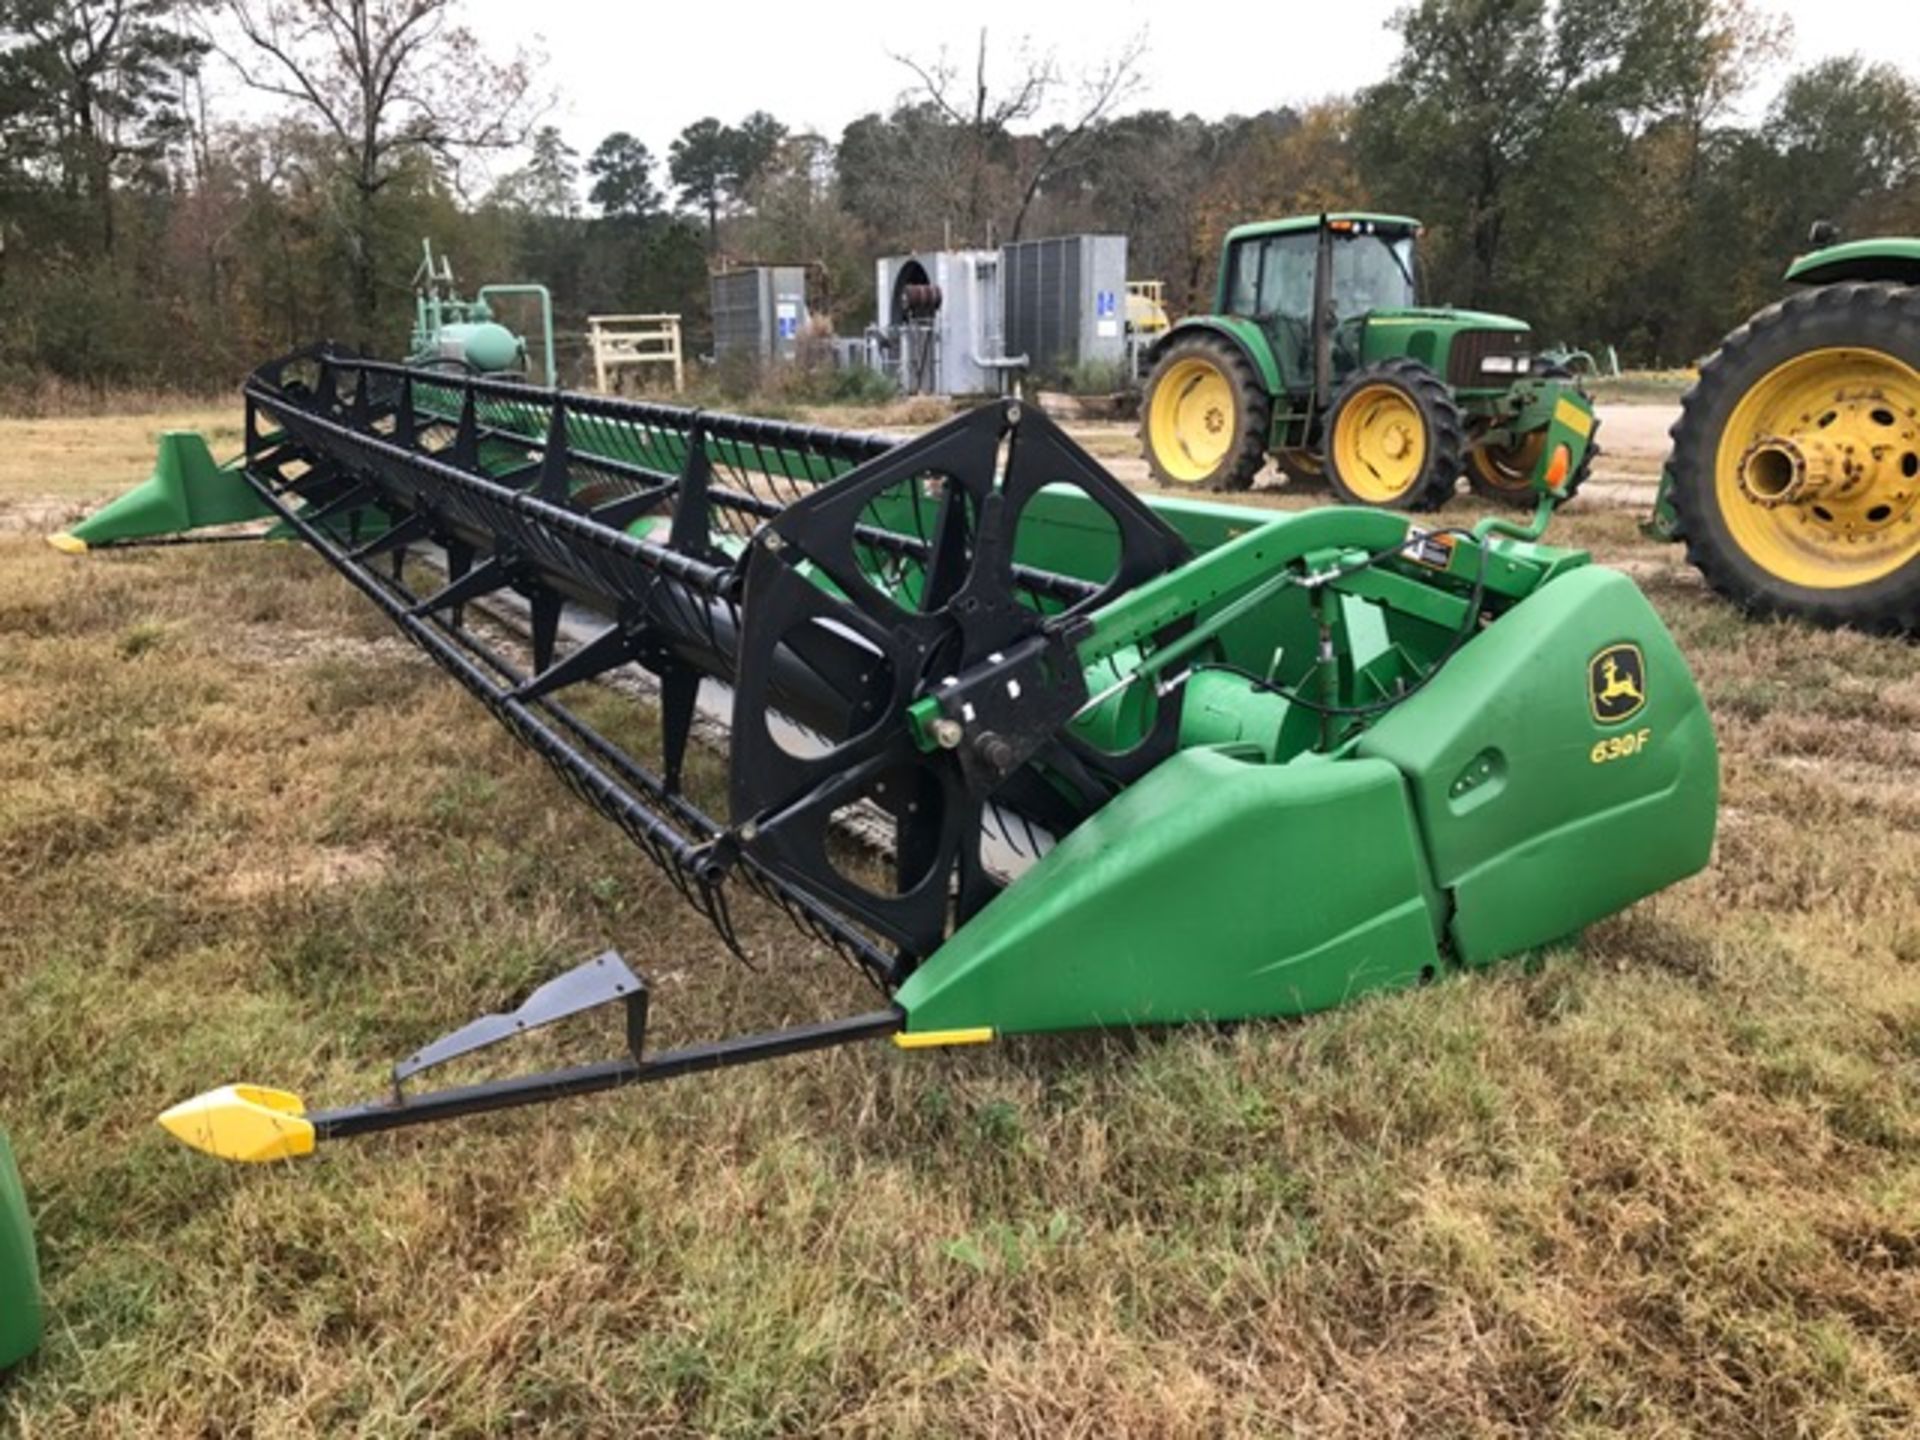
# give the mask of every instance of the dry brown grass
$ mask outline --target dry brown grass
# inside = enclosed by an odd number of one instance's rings
[[[42,501],[72,502],[99,498],[129,486],[150,471],[157,439],[165,431],[175,429],[200,430],[205,436],[220,459],[239,450],[242,438],[242,409],[234,400],[183,406],[178,399],[170,406],[139,413],[102,415],[64,414],[0,422],[6,443],[0,450],[0,500],[15,517],[11,528],[19,528],[18,513],[27,504]]]
[[[150,1122],[163,1104],[227,1077],[287,1084],[325,1103],[378,1093],[382,1061],[609,943],[656,977],[660,1018],[682,1036],[770,1024],[862,1004],[843,971],[765,917],[748,917],[755,973],[722,958],[666,885],[303,551],[272,546],[60,557],[22,536],[0,537],[0,1099],[36,1203],[53,1321],[47,1349],[0,1390],[0,1416],[23,1436],[412,1434],[1905,1435],[1920,1429],[1920,682],[1912,646],[1740,622],[1617,511],[1567,515],[1560,536],[1632,565],[1692,656],[1721,729],[1727,807],[1712,869],[1590,932],[1575,950],[1302,1022],[1132,1038],[1063,1038],[925,1058],[870,1046],[550,1109],[336,1146],[296,1167],[228,1169],[176,1148]],[[123,469],[118,452],[72,462],[77,484]]]

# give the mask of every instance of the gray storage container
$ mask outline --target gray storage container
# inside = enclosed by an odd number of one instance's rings
[[[1012,243],[1003,248],[1006,348],[1029,357],[1028,374],[1042,382],[1055,380],[1082,363],[1106,363],[1121,371],[1126,361],[1125,329],[1127,242],[1125,235],[1086,234]]]
[[[719,274],[711,278],[711,303],[716,361],[742,351],[753,356],[757,363],[791,362],[795,357],[808,320],[805,298],[805,268],[800,266],[759,266]]]

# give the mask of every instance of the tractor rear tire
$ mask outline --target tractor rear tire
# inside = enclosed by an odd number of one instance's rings
[[[1440,509],[1452,496],[1463,467],[1464,423],[1457,403],[1445,384],[1428,367],[1410,359],[1395,359],[1368,366],[1352,374],[1335,395],[1324,422],[1323,453],[1328,480],[1336,496],[1348,504],[1412,511]]]
[[[1920,635],[1920,288],[1888,283],[1837,283],[1799,292],[1761,311],[1724,339],[1684,398],[1670,457],[1671,499],[1690,560],[1714,589],[1747,612],[1878,633]]]
[[[1472,492],[1481,499],[1518,509],[1532,509],[1539,499],[1530,482],[1548,437],[1544,428],[1513,447],[1474,446],[1468,450],[1465,474]],[[1594,458],[1601,452],[1598,443],[1590,444],[1580,466],[1563,485],[1563,506],[1591,475]],[[1573,371],[1562,365],[1550,365],[1537,372],[1542,379],[1574,380]]]
[[[1171,489],[1246,490],[1264,465],[1272,399],[1239,347],[1223,339],[1201,334],[1174,340],[1156,359],[1142,396],[1140,432],[1142,447],[1155,483]]]

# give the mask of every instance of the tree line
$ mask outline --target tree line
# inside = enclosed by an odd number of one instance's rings
[[[0,0],[0,389],[16,392],[51,377],[92,385],[225,386],[263,357],[324,336],[392,353],[403,343],[420,237],[453,254],[466,280],[539,279],[553,290],[563,332],[578,332],[588,312],[680,311],[699,351],[712,268],[758,262],[807,265],[816,309],[849,334],[872,320],[874,256],[1087,230],[1126,233],[1135,277],[1162,279],[1176,311],[1208,305],[1223,232],[1244,220],[1333,208],[1372,208],[1422,217],[1427,298],[1527,316],[1544,340],[1615,348],[1630,364],[1685,365],[1778,288],[1778,274],[1816,217],[1855,233],[1920,231],[1920,82],[1890,65],[1859,57],[1821,60],[1755,95],[1756,76],[1776,75],[1789,36],[1758,0],[1419,0],[1396,14],[1383,79],[1354,93],[1214,120],[1133,107],[1148,60],[1144,36],[1080,70],[983,33],[965,55],[898,55],[899,98],[830,136],[795,130],[767,112],[694,119],[662,148],[623,130],[580,150],[543,119],[539,56],[501,53],[464,25],[458,0]]]

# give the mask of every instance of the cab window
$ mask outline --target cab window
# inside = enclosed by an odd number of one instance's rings
[[[1332,298],[1336,316],[1345,319],[1379,309],[1406,307],[1416,303],[1413,275],[1413,241],[1412,237],[1369,234],[1335,240],[1332,255]]]
[[[1305,317],[1312,307],[1316,238],[1310,231],[1298,234],[1263,237],[1236,242],[1229,264],[1228,313],[1255,318],[1274,316]]]

